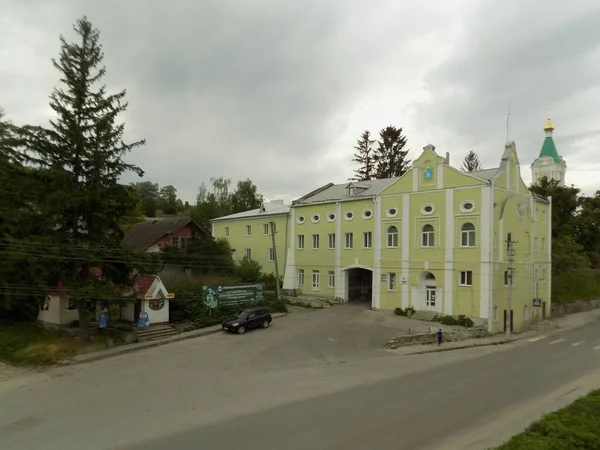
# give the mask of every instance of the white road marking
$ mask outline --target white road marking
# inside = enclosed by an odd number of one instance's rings
[[[600,350],[600,345],[595,347],[594,346],[594,350]]]
[[[585,342],[586,341],[581,340],[583,341],[579,341],[577,342],[572,344],[573,347],[577,346]]]
[[[554,341],[553,341],[549,343],[550,345],[559,343],[565,341],[565,339],[559,339]]]
[[[529,342],[535,342],[546,338],[548,336],[539,336],[541,337],[537,337],[530,339],[529,338]]]

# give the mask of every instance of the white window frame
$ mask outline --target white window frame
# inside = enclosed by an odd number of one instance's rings
[[[297,216],[296,220],[298,224],[304,224],[305,222],[305,217],[304,215],[301,215]]]
[[[328,271],[328,288],[335,288],[335,272],[333,271]]]
[[[304,285],[305,279],[304,269],[298,269],[297,274],[297,278],[298,284],[299,286]]]
[[[387,217],[392,218],[393,218],[398,216],[398,208],[394,206],[387,208],[386,213]],[[395,213],[392,213],[391,210],[395,210]]]
[[[462,248],[472,248],[476,247],[476,230],[475,225],[471,222],[466,222],[461,225],[461,240],[460,244]],[[463,229],[469,224],[472,228],[467,230]]]
[[[369,220],[373,218],[373,211],[370,209],[366,209],[362,211],[362,218],[366,220]]]
[[[298,236],[297,234],[297,248],[300,249],[304,249],[305,247],[305,239],[303,234],[299,234]]]
[[[345,249],[353,249],[353,233],[349,232],[351,233],[345,233]]]
[[[421,214],[424,215],[431,215],[435,212],[435,208],[433,204],[427,203],[428,204],[423,204],[421,208]],[[431,209],[431,211],[426,211],[426,207],[427,208],[430,207]]]
[[[229,237],[229,227],[227,227],[229,226],[225,227],[224,232],[225,230],[225,237]]]
[[[350,221],[354,219],[354,212],[350,210],[344,213],[344,218],[346,221]]]
[[[311,219],[312,223],[316,223],[315,224],[320,222],[320,214],[316,213],[311,215]]]
[[[368,231],[369,232],[363,232],[363,248],[366,249],[371,249],[372,247],[372,240],[373,242],[372,236],[372,232]]]
[[[267,223],[263,224],[263,235],[269,235],[269,225],[270,224]]]
[[[320,288],[320,272],[317,270],[313,270],[312,273],[312,286],[313,290],[319,290]]]
[[[252,232],[252,228],[251,225],[246,225],[246,236],[251,236]]]
[[[465,213],[469,213],[474,211],[475,209],[475,202],[474,202],[470,200],[466,200],[462,202],[461,201],[460,208],[459,206],[461,212]],[[465,205],[467,204],[471,204],[472,206],[471,208],[467,208]]]
[[[335,222],[336,218],[336,214],[331,212],[329,213],[327,213],[327,218],[328,222]]]
[[[459,272],[459,286],[472,287],[473,285],[473,271],[469,270],[462,270],[460,271]],[[469,280],[469,275],[470,277],[470,283]]]
[[[386,233],[387,239],[387,247],[390,248],[398,248],[398,244],[399,232],[398,228],[394,225],[390,225],[387,229]],[[389,231],[393,228],[396,231]]]
[[[428,223],[424,225],[423,225],[421,233],[421,244],[422,248],[434,248],[435,246],[435,229],[433,225]],[[426,226],[427,227],[431,227],[431,231],[425,231]],[[425,245],[425,241],[427,241],[427,245]]]
[[[248,260],[252,260],[252,250],[250,248],[246,248],[248,249],[245,249],[245,258]]]
[[[270,262],[274,262],[274,250],[271,246],[268,250],[268,261]]]
[[[314,250],[319,249],[320,245],[320,235],[318,234],[313,234],[312,237],[312,249]]]
[[[328,236],[328,249],[335,249],[335,233],[329,233]]]
[[[388,274],[388,291],[395,291],[396,289],[396,273],[391,272],[389,273]]]

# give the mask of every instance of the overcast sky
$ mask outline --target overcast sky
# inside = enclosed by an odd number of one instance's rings
[[[129,157],[145,171],[145,179],[176,186],[182,199],[192,201],[201,182],[223,175],[233,181],[250,177],[268,199],[293,199],[330,181],[343,183],[352,173],[353,144],[365,128],[376,133],[389,123],[404,128],[413,160],[427,143],[433,143],[440,155],[450,152],[452,165],[459,166],[467,151],[476,150],[486,168],[497,166],[506,140],[506,114],[511,111],[510,140],[515,140],[525,181],[530,183],[530,163],[540,150],[548,107],[555,126],[555,143],[568,164],[567,179],[589,194],[600,189],[600,25],[599,0],[419,0],[161,0],[0,0],[0,105],[13,123],[47,124],[50,116],[48,97],[59,78],[49,59],[58,55],[60,34],[73,39],[72,24],[84,13],[100,31],[108,73],[105,80],[111,92],[127,88],[130,107],[124,118],[128,140],[147,139],[147,144]]]

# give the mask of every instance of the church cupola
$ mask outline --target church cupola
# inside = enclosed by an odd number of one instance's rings
[[[531,166],[532,174],[532,183],[537,183],[544,177],[558,181],[559,185],[563,186],[565,177],[566,167],[566,163],[559,154],[553,139],[554,126],[549,117],[543,129],[545,136],[538,158],[535,159]]]

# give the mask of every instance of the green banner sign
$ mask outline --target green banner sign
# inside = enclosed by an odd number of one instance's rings
[[[252,283],[250,284],[244,284],[220,286],[203,286],[203,300],[209,307],[214,308],[218,306],[241,304],[251,302],[263,300],[264,283]]]

